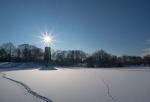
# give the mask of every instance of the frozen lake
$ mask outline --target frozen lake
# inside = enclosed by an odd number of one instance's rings
[[[13,71],[1,72],[5,73],[8,77],[24,83],[30,87],[33,90],[41,95],[42,95],[54,101],[55,102],[150,102],[150,69],[146,68],[134,68],[130,69],[126,68],[122,69],[90,69],[86,68],[82,69],[71,69],[63,68],[65,69],[52,70],[48,70],[44,71],[40,70],[25,70]],[[27,92],[22,86],[16,83],[9,80],[3,78],[1,73],[0,79],[0,102],[44,102],[41,100],[36,98],[36,97],[29,94]]]

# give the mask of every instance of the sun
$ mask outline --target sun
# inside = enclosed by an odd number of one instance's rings
[[[51,43],[52,39],[51,40],[50,36],[45,35],[43,38],[43,41],[46,43]]]
[[[55,41],[54,37],[51,33],[45,32],[43,33],[42,33],[40,37],[41,41],[44,45],[45,46],[53,46]]]

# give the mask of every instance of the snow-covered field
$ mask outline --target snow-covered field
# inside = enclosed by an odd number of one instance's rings
[[[0,102],[43,102],[45,101],[31,94],[21,85],[20,84],[13,81],[7,79],[3,77],[4,72],[5,73],[7,78],[10,78],[25,84],[26,85],[31,88],[31,90],[53,101],[54,102],[150,102],[150,70],[149,68],[145,68],[139,67],[140,68],[135,68],[111,69],[107,68],[99,69],[91,69],[87,68],[75,69],[71,69],[67,68],[55,70],[45,70],[47,71],[35,69],[36,70],[27,70],[9,71],[1,72],[0,79]],[[46,101],[44,102],[48,102],[50,101]]]

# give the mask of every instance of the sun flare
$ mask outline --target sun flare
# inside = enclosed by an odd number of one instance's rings
[[[45,46],[49,46],[54,45],[55,40],[53,35],[51,33],[45,32],[43,34],[42,32],[41,38],[40,36],[41,41],[44,45]]]

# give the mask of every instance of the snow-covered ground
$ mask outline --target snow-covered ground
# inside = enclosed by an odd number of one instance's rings
[[[38,69],[30,70],[7,71],[6,71],[1,73],[0,78],[0,102],[43,102],[45,101],[41,100],[30,94],[25,90],[23,86],[17,83],[2,77],[2,73],[4,74],[5,73],[7,77],[16,80],[29,86],[34,92],[38,93],[38,94],[50,99],[54,102],[150,102],[150,70],[147,66],[147,68],[142,67],[144,68],[137,67],[139,68],[135,68],[111,69],[107,68],[99,69],[79,68],[81,69],[70,69],[66,68],[55,70],[36,70]]]
[[[5,71],[20,70],[24,70],[33,69],[48,70],[55,70],[54,65],[48,64],[47,65],[43,64],[31,63],[33,62],[29,63],[20,63],[6,62],[2,62],[4,63],[0,63],[0,71]]]

